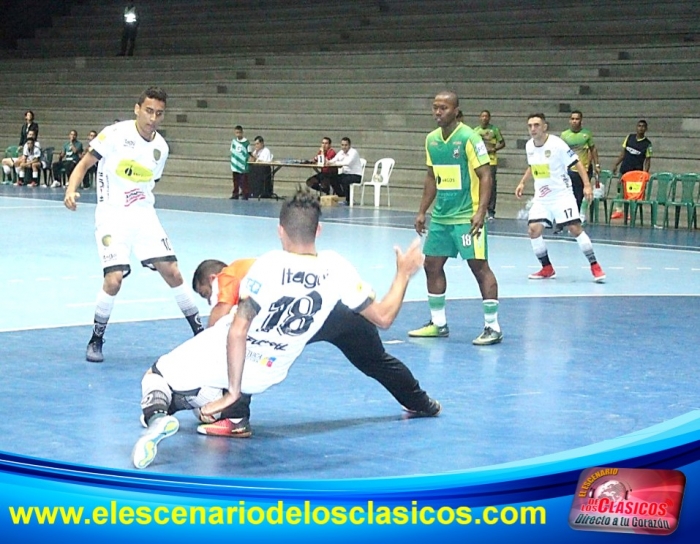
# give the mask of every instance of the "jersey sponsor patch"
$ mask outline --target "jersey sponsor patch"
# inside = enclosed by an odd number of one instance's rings
[[[436,181],[436,186],[438,190],[462,190],[462,184],[461,169],[460,165],[441,165],[437,166],[433,166],[433,169]]]
[[[146,199],[146,195],[140,189],[136,188],[125,192],[125,208],[131,205],[135,202]]]
[[[550,166],[547,164],[536,164],[531,166],[531,170],[532,174],[535,179],[546,179],[550,177]]]
[[[152,181],[153,177],[153,171],[146,167],[130,159],[126,159],[119,162],[116,169],[116,173],[121,178],[136,183],[144,183]]]
[[[261,283],[256,280],[252,278],[248,278],[246,281],[246,288],[250,293],[254,294],[258,294],[261,287]]]
[[[483,141],[476,143],[475,149],[477,153],[477,155],[483,155],[488,154],[487,149]]]

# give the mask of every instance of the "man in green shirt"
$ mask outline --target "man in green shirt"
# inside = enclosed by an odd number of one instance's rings
[[[483,110],[480,115],[480,124],[475,130],[482,138],[487,149],[490,161],[490,165],[492,181],[491,195],[488,204],[488,220],[495,220],[495,211],[497,195],[497,163],[498,165],[497,152],[502,149],[505,148],[506,144],[499,128],[490,123],[491,115],[488,110]]]
[[[459,255],[466,260],[478,284],[482,296],[485,322],[484,331],[472,342],[477,345],[489,345],[501,342],[503,335],[497,320],[498,300],[498,283],[487,261],[487,229],[485,223],[491,190],[491,177],[490,160],[486,146],[480,136],[469,127],[458,121],[459,101],[456,93],[444,91],[435,96],[432,109],[438,128],[426,137],[426,162],[428,167],[418,214],[415,220],[415,230],[422,235],[426,230],[426,214],[431,204],[435,202],[424,248],[425,260],[424,267],[426,274],[431,321],[424,326],[408,333],[412,337],[447,337],[449,333],[445,310],[445,296],[447,283],[444,267],[447,259]]]
[[[589,178],[593,177],[593,166],[595,166],[595,176],[599,176],[600,168],[597,150],[595,146],[592,134],[590,130],[582,127],[582,112],[578,110],[571,111],[569,123],[571,128],[561,133],[561,138],[576,154],[579,161],[588,174]],[[575,168],[569,167],[568,174],[572,182],[572,187],[579,211],[580,215],[581,221],[585,221],[585,215],[581,213],[581,207],[584,197],[583,186],[583,181]],[[558,231],[563,230],[558,227]]]
[[[50,187],[57,188],[62,186],[61,175],[65,174],[67,180],[83,154],[83,146],[81,142],[77,140],[78,135],[76,130],[71,130],[69,134],[69,140],[64,144],[58,160],[52,167],[53,177],[54,181]]]

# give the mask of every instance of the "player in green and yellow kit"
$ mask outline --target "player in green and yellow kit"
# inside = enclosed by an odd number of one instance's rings
[[[600,172],[600,166],[598,160],[598,154],[594,142],[592,134],[590,130],[582,127],[582,112],[578,110],[571,111],[569,123],[571,128],[561,133],[561,138],[576,154],[580,162],[590,178],[593,177],[593,165],[595,165],[595,175],[598,176]],[[582,205],[584,197],[583,182],[575,168],[569,168],[568,173],[572,183],[572,187],[582,221],[585,221],[585,214],[582,213]]]
[[[415,221],[415,229],[420,235],[425,232],[426,214],[431,204],[435,201],[424,249],[426,274],[431,321],[421,328],[409,332],[410,337],[447,337],[449,333],[445,310],[445,296],[447,283],[444,267],[447,259],[459,255],[466,260],[478,283],[482,297],[485,320],[484,331],[472,342],[477,345],[488,345],[500,342],[503,337],[497,318],[498,302],[498,283],[487,262],[487,230],[485,222],[491,190],[491,175],[489,155],[482,139],[474,130],[458,121],[459,103],[457,95],[452,92],[441,92],[434,99],[432,110],[439,128],[429,134],[426,139],[427,170],[419,211]]]
[[[498,165],[497,152],[502,149],[505,148],[506,144],[499,128],[491,123],[491,113],[487,110],[483,110],[480,115],[480,124],[474,129],[481,137],[486,145],[489,156],[492,181],[491,193],[488,204],[488,219],[491,220],[495,219],[497,194],[497,163]]]

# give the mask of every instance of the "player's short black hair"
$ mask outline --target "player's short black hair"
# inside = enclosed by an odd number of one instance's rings
[[[574,110],[570,112],[570,116],[575,114],[579,115],[583,120],[583,113],[579,110]]]
[[[264,138],[261,136],[259,135],[254,138],[255,143],[256,142],[259,142],[264,144]]]
[[[315,241],[318,226],[321,214],[321,208],[317,197],[311,193],[307,187],[298,187],[296,192],[292,198],[285,201],[281,209],[279,223],[284,229],[287,235],[293,242],[302,243],[310,243]]]
[[[349,137],[344,137],[341,139],[341,143],[343,141],[347,141],[348,144],[351,145],[351,141]]]
[[[641,119],[637,122],[639,123],[637,124],[642,123],[647,127],[648,127],[648,124],[646,120],[645,119]]]
[[[332,143],[332,141],[330,137],[324,136],[322,139],[322,143],[324,140],[328,140],[328,144],[331,145]]]
[[[528,116],[527,119],[528,121],[533,118],[537,117],[541,119],[546,122],[546,118],[544,113],[538,112],[537,113],[533,113]]]
[[[201,262],[198,266],[193,275],[192,284],[192,290],[197,291],[198,286],[203,284],[210,274],[217,274],[227,266],[225,262],[213,259],[209,259]]]
[[[234,128],[234,130],[239,130],[243,131],[243,127],[240,125],[236,125]]]
[[[166,104],[167,100],[167,95],[165,91],[161,88],[156,86],[151,86],[144,91],[140,96],[137,102],[139,106],[142,105],[145,100],[149,98],[161,101]]]

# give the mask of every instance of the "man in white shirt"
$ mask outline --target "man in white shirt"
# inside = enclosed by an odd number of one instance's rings
[[[32,174],[32,180],[28,185],[35,188],[38,184],[38,177],[41,166],[41,150],[39,145],[35,142],[34,138],[29,136],[24,145],[22,154],[16,164],[16,168],[19,178],[16,185],[20,186],[25,185],[25,176],[26,170],[31,170]]]
[[[260,198],[271,198],[276,197],[273,190],[273,174],[272,167],[265,165],[255,165],[256,162],[265,163],[270,163],[273,159],[273,155],[269,149],[265,145],[263,137],[259,135],[254,138],[253,149],[248,159],[250,176],[249,183],[252,196]]]
[[[249,162],[271,162],[273,158],[271,151],[265,145],[264,138],[259,135],[254,138],[254,148],[250,157],[249,158]]]
[[[339,168],[338,185],[341,191],[341,196],[345,196],[346,204],[349,204],[350,194],[350,185],[354,183],[359,184],[362,178],[362,168],[360,156],[356,149],[351,147],[351,140],[347,137],[343,137],[341,141],[341,151],[329,162],[329,166],[337,166],[343,168]]]
[[[172,245],[155,212],[153,188],[162,175],[169,152],[169,146],[157,130],[164,117],[167,94],[159,87],[151,87],[142,93],[134,109],[136,120],[119,122],[106,127],[92,140],[88,151],[71,173],[63,202],[68,209],[75,211],[80,194],[76,192],[91,167],[98,165],[96,184],[97,204],[95,211],[95,236],[102,263],[104,278],[102,289],[98,295],[94,318],[93,334],[87,346],[86,359],[90,362],[100,362],[104,360],[102,352],[103,338],[115,301],[123,280],[131,272],[130,259],[132,251],[144,267],[158,271],[168,285],[180,309],[186,318],[195,335],[203,330],[193,294],[184,283]]]
[[[576,170],[582,179],[584,196],[589,202],[592,198],[592,190],[587,173],[577,156],[561,138],[548,134],[548,126],[544,114],[536,113],[529,116],[527,124],[531,138],[526,144],[527,161],[529,165],[515,191],[516,197],[520,199],[523,194],[525,183],[533,177],[535,193],[528,217],[528,234],[534,251],[542,266],[541,271],[529,275],[529,279],[538,280],[555,278],[556,274],[550,261],[542,233],[545,225],[552,226],[553,222],[569,229],[570,234],[575,237],[580,249],[588,259],[595,282],[602,283],[605,279],[605,274],[596,259],[590,239],[582,228],[578,205],[573,192],[571,179],[568,173],[569,168]]]

